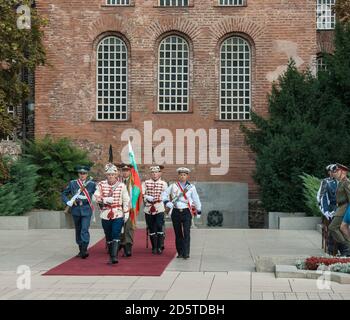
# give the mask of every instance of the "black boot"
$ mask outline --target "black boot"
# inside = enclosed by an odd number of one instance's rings
[[[82,257],[82,245],[79,245],[79,253],[75,256],[78,257]]]
[[[109,264],[114,264],[118,263],[118,254],[119,240],[112,240],[110,244],[111,249],[110,252],[110,259]]]
[[[162,252],[164,249],[164,237],[163,233],[157,233],[157,254],[162,254]]]
[[[88,257],[89,255],[88,251],[87,253],[88,243],[83,243],[82,246],[81,254],[81,258],[84,259]]]
[[[151,234],[150,237],[151,242],[152,246],[152,254],[156,254],[157,252],[157,235],[155,234]]]
[[[112,246],[112,241],[107,241],[106,243],[107,247],[107,251],[110,257],[111,254]]]
[[[128,243],[126,244],[125,245],[125,250],[124,248],[125,256],[127,257],[131,257],[132,255],[132,244]]]

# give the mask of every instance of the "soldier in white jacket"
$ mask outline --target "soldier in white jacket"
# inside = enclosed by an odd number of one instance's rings
[[[120,234],[125,221],[127,221],[129,217],[129,208],[130,198],[125,184],[118,179],[118,170],[116,166],[110,163],[105,166],[105,171],[107,179],[98,183],[97,188],[94,194],[94,198],[99,204],[101,211],[100,217],[101,217],[102,226],[104,230],[110,256],[109,264],[113,264],[118,263],[118,250],[120,239]]]
[[[162,198],[165,206],[171,210],[171,218],[172,220],[176,238],[176,247],[178,254],[177,258],[181,258],[188,259],[190,252],[190,231],[192,219],[192,208],[195,208],[197,212],[196,217],[200,219],[201,213],[201,203],[197,192],[195,186],[188,181],[190,170],[182,167],[177,169],[178,177],[178,181],[172,184],[166,189],[162,195]]]
[[[142,191],[144,202],[144,208],[145,218],[147,225],[152,246],[152,254],[161,254],[163,250],[164,246],[164,233],[163,229],[164,223],[164,214],[165,208],[162,199],[162,193],[164,192],[168,185],[166,182],[161,179],[162,170],[164,167],[160,165],[155,165],[150,167],[151,179],[146,180],[142,184]]]

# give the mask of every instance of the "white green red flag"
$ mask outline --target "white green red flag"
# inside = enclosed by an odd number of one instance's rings
[[[141,206],[142,200],[142,194],[141,189],[142,187],[137,165],[132,147],[130,140],[129,140],[128,144],[129,148],[129,161],[131,166],[132,164],[131,173],[131,182],[132,187],[131,192],[131,209],[130,216],[131,220],[134,225],[136,224],[136,218],[139,212]]]

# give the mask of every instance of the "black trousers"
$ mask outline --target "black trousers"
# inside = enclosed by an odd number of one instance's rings
[[[164,218],[164,214],[165,213],[161,212],[154,215],[149,214],[145,214],[145,218],[147,226],[149,230],[149,233],[150,235],[158,233],[163,233]]]
[[[174,208],[171,215],[173,225],[175,233],[176,241],[176,248],[179,255],[189,256],[190,252],[190,230],[192,221],[192,217],[191,213],[189,209],[183,209],[182,212],[178,209]]]

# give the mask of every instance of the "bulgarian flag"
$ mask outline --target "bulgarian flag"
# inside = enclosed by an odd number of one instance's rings
[[[132,164],[131,172],[131,176],[130,178],[132,183],[131,185],[132,187],[130,196],[131,200],[131,205],[130,218],[134,226],[136,223],[136,218],[139,212],[141,205],[142,202],[141,181],[138,170],[137,164],[135,160],[135,156],[132,147],[130,140],[128,141],[129,153],[129,161],[131,166]]]

